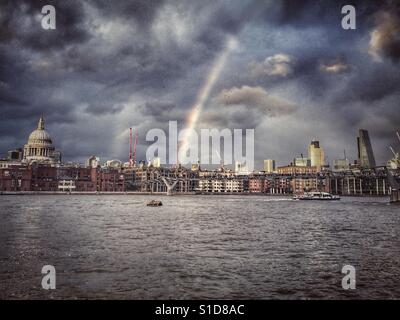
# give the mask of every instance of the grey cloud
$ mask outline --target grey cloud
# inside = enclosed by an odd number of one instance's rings
[[[88,2],[93,6],[97,8],[102,15],[118,19],[122,18],[125,20],[130,21],[134,20],[137,26],[141,28],[146,28],[150,26],[158,11],[163,5],[166,2],[162,0],[143,0],[127,1],[119,0],[111,2],[107,0],[89,0]]]
[[[372,57],[377,61],[381,62],[384,57],[387,57],[397,63],[400,59],[400,19],[399,10],[397,10],[397,14],[393,12],[382,11],[377,14],[375,18],[377,23],[376,27],[371,31],[371,35],[369,45],[369,52]]]
[[[257,127],[264,119],[265,115],[257,109],[251,110],[244,106],[236,106],[234,109],[230,108],[224,108],[223,110],[207,109],[201,117],[200,123],[199,127],[204,128],[214,128],[245,129],[253,129]]]
[[[294,58],[289,55],[283,53],[279,53],[269,57],[265,58],[265,60],[261,62],[254,62],[250,63],[249,68],[252,75],[256,77],[261,76],[278,76],[285,77],[292,73],[293,71]]]
[[[283,0],[276,3],[276,9],[271,17],[276,23],[284,25],[291,25],[300,28],[308,26],[321,26],[340,27],[341,16],[341,8],[346,5],[353,5],[357,11],[357,22],[359,28],[366,24],[366,18],[375,13],[380,9],[391,5],[393,1],[389,0],[375,1],[377,0],[354,0],[350,1],[346,0],[328,0],[324,1],[306,0],[299,1]]]
[[[91,104],[86,107],[85,111],[90,114],[94,115],[98,115],[115,114],[119,113],[126,107],[122,104],[109,105],[107,104]]]
[[[383,99],[387,97],[400,92],[398,84],[400,80],[400,75],[397,69],[394,69],[390,66],[383,66],[379,64],[374,64],[368,68],[360,66],[357,70],[357,74],[353,75],[346,82],[346,86],[339,91],[335,95],[331,97],[332,103],[336,106],[341,106],[349,104],[353,104],[356,102],[361,102],[367,107],[372,103]]]
[[[258,87],[241,86],[240,88],[234,87],[230,89],[225,89],[221,91],[212,99],[212,103],[205,109],[201,116],[200,124],[202,128],[229,128],[252,129],[256,128],[268,118],[280,117],[290,115],[296,112],[297,107],[293,104],[284,100],[268,94],[265,89]]]
[[[329,73],[337,74],[346,73],[351,71],[351,66],[345,62],[345,60],[341,57],[333,59],[326,59],[320,62],[320,69],[322,72]]]
[[[85,20],[85,15],[82,2],[75,0],[68,1],[56,0],[51,2],[56,8],[56,14],[57,30],[42,30],[40,18],[42,17],[41,10],[43,6],[49,4],[49,2],[44,0],[28,1],[30,0],[15,1],[3,0],[0,5],[0,22],[2,26],[0,33],[0,43],[7,43],[14,41],[33,50],[45,51],[62,48],[71,44],[81,43],[89,39],[89,35],[84,26]]]
[[[158,101],[151,101],[153,102],[148,102],[140,106],[140,110],[144,116],[148,116],[158,123],[164,126],[168,125],[168,121],[177,121],[181,125],[185,124],[185,119],[187,115],[185,111],[177,107],[175,104],[166,102]]]
[[[221,105],[230,106],[245,105],[243,106],[249,107],[249,112],[252,108],[256,108],[263,112],[265,115],[272,116],[276,116],[284,114],[288,114],[295,111],[295,106],[292,104],[281,99],[279,99],[268,94],[266,90],[260,87],[255,87],[243,86],[239,88],[234,87],[234,88],[222,90],[216,97],[216,102]]]

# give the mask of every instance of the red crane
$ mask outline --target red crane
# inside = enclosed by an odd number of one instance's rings
[[[133,160],[133,164],[136,165],[136,157],[137,153],[136,153],[138,138],[138,132],[137,130],[135,136],[134,151]]]

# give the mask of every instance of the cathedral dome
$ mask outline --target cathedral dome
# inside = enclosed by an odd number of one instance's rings
[[[39,121],[37,129],[33,131],[30,135],[28,139],[28,144],[31,145],[52,145],[52,140],[48,132],[44,130],[44,121],[42,116]]]
[[[36,130],[33,131],[30,135],[27,143],[24,147],[24,152],[23,159],[26,161],[60,161],[56,158],[55,149],[52,144],[52,140],[49,134],[45,129],[43,116],[41,116]]]
[[[34,130],[30,135],[28,140],[28,144],[52,144],[52,141],[50,135],[44,130]]]

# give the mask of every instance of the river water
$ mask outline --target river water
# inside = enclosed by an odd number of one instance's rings
[[[289,198],[258,196],[187,196],[159,197],[164,205],[160,207],[147,207],[146,203],[155,197],[150,196],[116,195],[87,196],[79,195],[37,196],[0,196],[0,299],[43,298],[66,299],[281,299],[400,299],[400,206],[387,204],[388,200],[380,198],[346,198],[335,202],[293,201]],[[43,290],[41,286],[43,265],[53,265],[56,270],[56,290]],[[346,264],[356,268],[356,289],[347,291],[342,288],[342,268]]]

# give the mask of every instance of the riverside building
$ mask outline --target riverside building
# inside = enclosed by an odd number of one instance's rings
[[[269,159],[265,160],[264,161],[264,172],[268,174],[271,173],[273,173],[275,170],[275,160]]]

